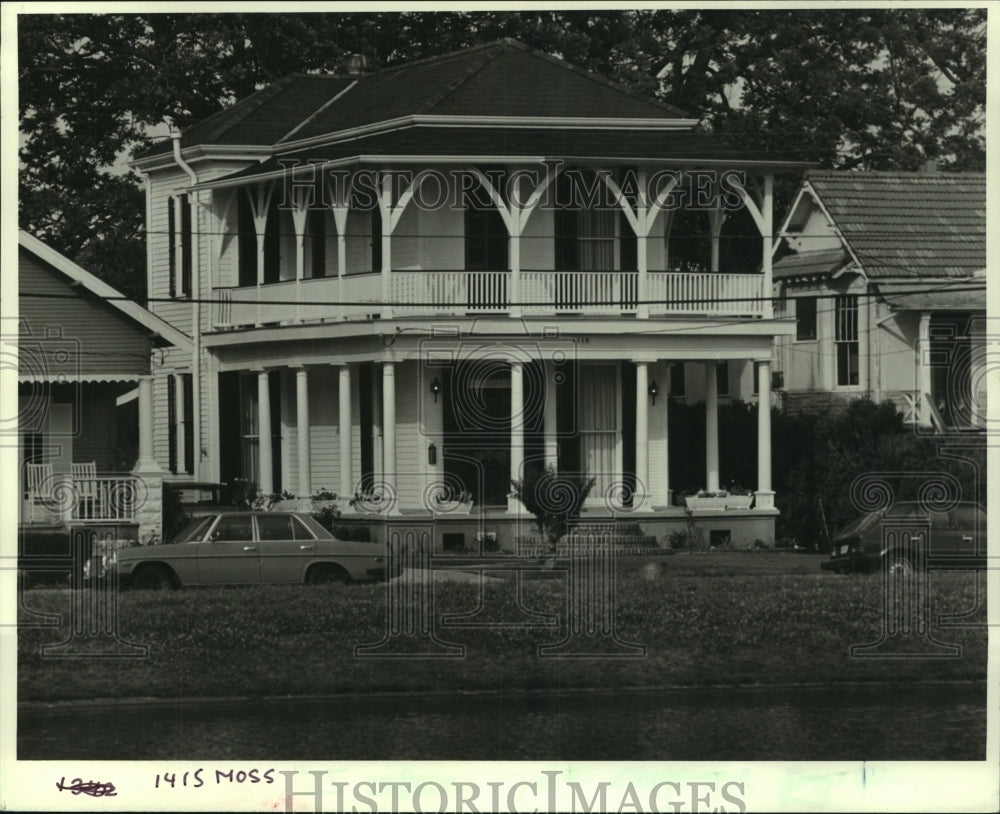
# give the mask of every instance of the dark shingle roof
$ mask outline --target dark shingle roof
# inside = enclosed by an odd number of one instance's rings
[[[387,68],[369,74],[345,76],[302,74],[290,75],[189,127],[182,136],[181,145],[235,144],[272,147],[280,142],[291,142],[412,115],[578,117],[677,119],[686,115],[676,108],[638,95],[598,75],[583,70],[510,39],[503,40]],[[169,152],[172,148],[168,139],[140,154],[145,157]]]
[[[684,164],[708,165],[712,162],[721,163],[728,168],[736,168],[756,162],[775,165],[781,160],[766,154],[756,154],[721,136],[686,130],[660,131],[559,128],[445,127],[415,125],[303,150],[278,153],[268,160],[226,178],[249,178],[280,170],[293,158],[301,164],[369,156],[378,156],[477,157],[542,157],[555,160],[582,161],[588,158],[612,158],[626,160],[648,159],[680,166]]]
[[[675,107],[641,97],[599,76],[533,50],[516,40],[508,39],[405,64],[363,76],[336,104],[324,109],[287,139],[295,141],[407,115],[520,116],[556,116],[667,119],[685,116]]]
[[[271,146],[294,127],[351,84],[357,77],[297,74],[286,77],[193,125],[182,134],[181,147],[212,144],[227,144]],[[142,153],[142,157],[165,153],[173,150],[169,138]]]
[[[965,277],[985,267],[985,213],[986,197],[985,174],[809,171],[806,177],[870,278]]]

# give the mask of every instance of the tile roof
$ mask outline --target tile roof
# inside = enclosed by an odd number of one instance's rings
[[[985,267],[985,217],[986,191],[985,174],[819,171],[808,171],[805,179],[813,188],[870,278],[966,277]]]
[[[842,248],[835,249],[795,252],[779,259],[772,265],[772,275],[775,280],[794,277],[809,276],[831,273],[837,271],[851,259]]]

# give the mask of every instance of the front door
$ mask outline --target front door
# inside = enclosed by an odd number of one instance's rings
[[[603,507],[612,496],[615,484],[622,484],[623,457],[621,423],[621,382],[620,369],[617,363],[581,364],[577,392],[577,412],[580,436],[580,467],[584,474],[596,480],[585,504],[591,507]]]
[[[503,364],[481,366],[471,362],[457,366],[444,390],[444,466],[446,483],[460,485],[469,492],[477,506],[506,506],[510,483],[510,370]]]

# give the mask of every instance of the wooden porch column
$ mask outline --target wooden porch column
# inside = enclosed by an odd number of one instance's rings
[[[184,374],[172,374],[174,382],[174,409],[175,431],[175,445],[174,452],[178,474],[187,474],[185,450],[186,444]]]
[[[304,193],[295,196],[293,209],[291,214],[295,233],[295,288],[296,310],[296,322],[302,322],[302,307],[301,284],[305,274],[305,233],[308,226],[308,218],[309,212]]]
[[[382,305],[381,312],[383,318],[392,318],[393,314],[391,303],[391,238],[393,223],[392,179],[391,173],[386,173],[381,177],[380,192],[378,196],[381,219],[381,261]],[[377,237],[373,235],[373,241]]]
[[[651,224],[651,220],[655,219],[655,210],[650,214],[647,197],[647,174],[645,170],[639,170],[637,176],[638,192],[636,200],[636,224],[635,228],[637,253],[637,301],[636,319],[648,319],[649,313],[648,259],[647,244]],[[623,199],[622,204],[627,204]]]
[[[715,208],[709,210],[708,214],[711,233],[711,241],[710,272],[719,272],[720,256],[721,231],[724,223],[724,213],[721,207],[721,201],[717,199]]]
[[[774,494],[772,490],[771,467],[771,361],[769,359],[758,362],[758,485],[755,504],[756,508],[774,508]]]
[[[350,367],[345,364],[338,366],[339,373],[338,390],[339,407],[338,418],[340,482],[338,497],[345,502],[354,496],[354,485],[352,481],[352,418],[351,414]]]
[[[153,427],[154,423],[153,400],[153,380],[151,376],[142,376],[138,383],[139,442],[138,457],[134,470],[140,472],[158,471],[162,469],[153,457]]]
[[[763,319],[773,319],[773,303],[772,299],[773,291],[772,256],[773,246],[773,196],[774,174],[765,174],[764,179],[764,186],[762,206],[763,230],[763,255],[762,259],[763,285]]]
[[[705,382],[705,410],[706,432],[706,490],[711,491],[719,491],[718,416],[718,394],[716,374],[717,362],[708,362],[704,364]]]
[[[636,361],[635,396],[635,473],[636,483],[633,504],[633,511],[651,511],[650,499],[649,452],[648,391],[648,363],[644,361]]]
[[[521,480],[523,476],[524,434],[524,417],[523,366],[521,362],[510,362],[510,480]],[[522,504],[515,498],[508,498],[508,513],[519,515],[522,511]]]
[[[395,362],[383,362],[382,369],[383,445],[383,467],[382,478],[390,493],[390,507],[396,503],[396,442],[395,438],[396,422],[395,369]]]
[[[258,370],[258,447],[259,451],[258,460],[258,485],[262,493],[269,494],[274,493],[273,472],[273,453],[271,431],[271,420],[269,374],[268,369]]]
[[[311,446],[310,442],[308,372],[307,368],[299,366],[296,370],[296,426],[298,461],[298,482],[297,495],[301,498],[307,498],[312,495],[311,476]]]
[[[931,368],[928,363],[930,358],[930,331],[931,313],[926,311],[920,313],[917,351],[918,383],[919,392],[917,406],[918,420],[920,425],[927,427],[932,426],[932,385]]]
[[[545,360],[545,401],[543,417],[544,451],[544,461],[546,468],[553,467],[558,468],[557,403],[556,364],[550,360]]]

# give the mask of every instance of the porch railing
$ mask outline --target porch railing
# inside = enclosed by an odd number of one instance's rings
[[[225,329],[268,324],[290,324],[303,321],[364,319],[383,311],[385,295],[380,273],[364,274],[285,281],[258,286],[215,288],[214,327]],[[391,272],[388,296],[395,312],[404,315],[462,315],[470,313],[508,313],[513,299],[510,271],[398,270]],[[571,271],[521,270],[519,298],[524,314],[635,315],[640,303],[639,274],[634,271]],[[645,299],[650,315],[762,316],[765,293],[763,274],[745,274],[650,271],[647,276]]]
[[[134,522],[136,515],[136,510],[145,497],[141,483],[133,475],[114,476],[78,477],[72,478],[72,499],[69,519],[73,521]]]

